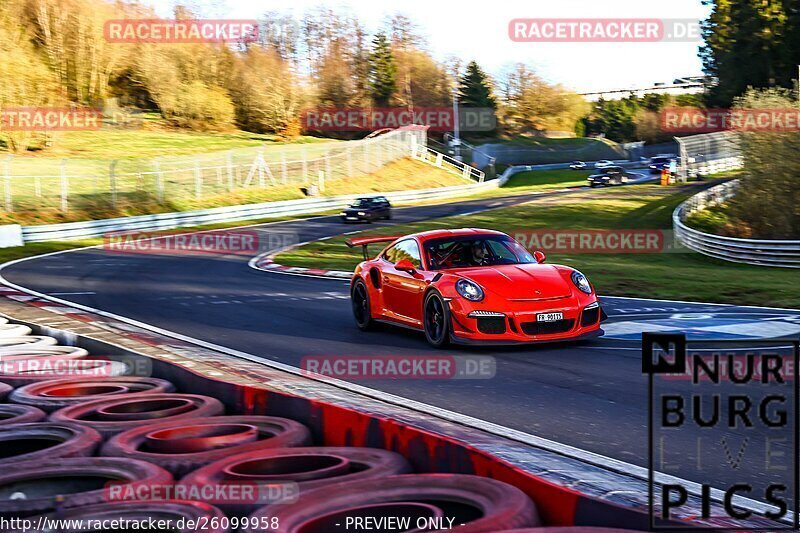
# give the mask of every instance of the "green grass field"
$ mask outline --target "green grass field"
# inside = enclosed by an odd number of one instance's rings
[[[588,171],[563,169],[557,169],[555,170],[541,170],[521,172],[512,176],[506,184],[504,189],[511,193],[523,193],[535,191],[550,190],[568,187],[583,186],[587,184],[586,180],[592,172]]]
[[[800,308],[800,287],[796,282],[796,272],[785,269],[758,267],[724,262],[686,251],[665,253],[607,254],[549,254],[548,262],[566,264],[578,268],[590,278],[600,293],[610,295]],[[693,187],[678,189],[647,185],[634,185],[621,188],[611,188],[546,199],[525,205],[466,216],[438,219],[391,228],[391,234],[402,234],[439,228],[478,227],[495,229],[511,233],[535,229],[670,229],[672,210],[697,190]],[[346,249],[343,236],[314,243],[280,254],[276,260],[285,265],[350,270],[360,261],[360,250]],[[386,233],[386,229],[367,231],[366,235]]]
[[[53,133],[52,145],[45,150],[32,151],[16,157],[26,159],[32,166],[37,160],[46,165],[49,159],[71,158],[92,159],[129,159],[184,155],[262,146],[266,143],[278,147],[282,145],[309,144],[338,142],[334,140],[307,136],[285,139],[276,135],[258,134],[241,131],[221,132],[195,132],[170,128],[165,126],[163,121],[149,116],[139,127],[123,128],[106,127],[91,131],[66,131]],[[0,156],[8,153],[5,145],[0,142]]]

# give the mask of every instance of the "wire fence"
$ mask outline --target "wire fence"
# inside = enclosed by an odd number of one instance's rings
[[[66,212],[76,205],[105,203],[114,208],[124,197],[136,201],[147,199],[161,203],[185,200],[199,200],[236,191],[296,186],[305,187],[309,193],[324,193],[326,181],[365,176],[393,161],[412,155],[417,146],[426,146],[426,131],[421,128],[409,127],[395,130],[378,136],[357,141],[301,144],[271,145],[194,155],[137,159],[99,160],[85,159],[44,159],[9,155],[0,160],[0,171],[3,181],[1,206],[8,212],[33,211],[51,208]]]
[[[680,163],[678,175],[681,180],[741,168],[743,164],[740,142],[740,134],[732,132],[716,132],[685,137],[676,137],[679,147]]]

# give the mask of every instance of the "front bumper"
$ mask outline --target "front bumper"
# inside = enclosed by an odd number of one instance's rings
[[[474,305],[459,299],[449,300],[452,321],[452,340],[457,343],[502,344],[534,343],[569,341],[594,337],[604,335],[600,323],[607,317],[598,302],[591,297],[567,297],[569,298],[537,301],[509,302],[507,310],[499,311],[484,309],[476,309]],[[564,316],[559,320],[547,322],[537,322],[537,315],[544,313],[560,313]]]
[[[366,213],[363,215],[359,215],[356,213],[348,213],[344,215],[339,215],[340,220],[345,223],[350,222],[359,222],[368,221],[372,219],[371,213]]]

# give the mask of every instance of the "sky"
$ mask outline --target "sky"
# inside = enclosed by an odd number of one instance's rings
[[[558,83],[579,92],[651,86],[654,82],[671,82],[674,78],[702,74],[701,63],[697,54],[700,42],[619,43],[514,43],[508,36],[508,21],[517,18],[657,18],[703,20],[711,9],[697,0],[501,0],[479,2],[475,0],[406,0],[400,1],[370,0],[190,0],[181,2],[194,7],[207,17],[222,18],[257,18],[267,11],[290,11],[299,16],[308,9],[320,6],[349,9],[373,32],[377,31],[388,16],[397,13],[405,14],[416,23],[421,34],[427,38],[427,48],[439,61],[453,55],[467,61],[475,59],[489,74],[500,75],[515,63],[524,62],[550,83]],[[175,0],[149,0],[162,17],[170,17]]]

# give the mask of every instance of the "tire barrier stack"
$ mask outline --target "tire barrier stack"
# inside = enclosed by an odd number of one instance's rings
[[[30,405],[48,412],[96,399],[101,396],[105,397],[124,394],[126,398],[143,393],[169,393],[174,391],[173,385],[168,381],[155,378],[133,378],[122,376],[106,378],[97,383],[88,381],[84,379],[70,379],[50,380],[28,384],[13,391],[12,402],[19,404]]]
[[[86,350],[57,343],[5,321],[0,331],[0,518],[61,519],[146,521],[153,518],[172,521],[172,531],[208,531],[216,533],[262,531],[309,533],[345,531],[349,519],[405,519],[411,526],[397,531],[432,531],[453,527],[464,533],[476,533],[542,526],[537,506],[522,490],[501,481],[472,475],[415,473],[411,464],[400,454],[379,448],[323,446],[303,423],[284,416],[238,415],[216,398],[181,389],[164,379],[126,375],[127,364],[90,355]]]
[[[7,323],[6,319],[0,317],[0,382],[15,388],[34,383],[68,377],[72,379],[80,378],[86,380],[99,378],[106,379],[123,375],[129,370],[123,362],[90,356],[87,350],[71,346],[59,346],[54,338],[46,336],[29,335],[32,331],[29,326]]]

